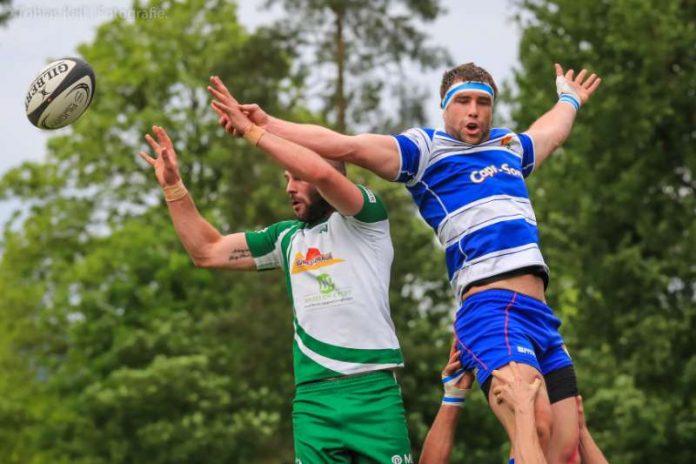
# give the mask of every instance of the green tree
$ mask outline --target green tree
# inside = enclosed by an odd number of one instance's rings
[[[4,23],[9,20],[11,13],[11,5],[10,0],[0,0],[0,26]]]
[[[169,128],[177,141],[186,180],[203,213],[226,232],[267,225],[287,211],[279,171],[247,146],[224,136],[207,104],[206,79],[212,74],[221,75],[248,97],[282,114],[277,100],[286,90],[292,54],[262,33],[250,35],[236,21],[235,5],[225,1],[193,0],[186,2],[152,2],[166,11],[165,18],[126,20],[120,17],[100,27],[94,42],[78,50],[95,69],[98,85],[93,105],[68,134],[51,138],[45,162],[28,162],[8,172],[0,181],[1,197],[22,199],[28,210],[17,214],[4,230],[0,268],[0,369],[0,454],[2,462],[40,463],[197,462],[289,462],[293,453],[289,422],[292,381],[290,354],[291,320],[285,291],[278,276],[232,275],[195,269],[175,237],[151,171],[134,155],[145,146],[141,137],[154,122]]]
[[[575,2],[568,0],[527,0],[517,2],[522,11],[519,19],[524,29],[520,51],[521,66],[516,79],[519,90],[515,118],[523,128],[553,103],[552,68],[554,61],[577,70],[585,66],[605,78],[597,95],[581,110],[571,140],[534,176],[530,188],[539,218],[543,249],[553,270],[550,298],[563,317],[566,337],[578,366],[580,387],[585,396],[590,425],[611,461],[623,463],[663,462],[690,463],[696,450],[696,353],[692,338],[696,316],[696,222],[695,171],[696,79],[696,4],[678,0],[655,2],[628,0],[609,2]]]
[[[66,134],[50,139],[45,162],[26,162],[0,178],[0,199],[17,198],[26,206],[4,228],[0,266],[0,460],[11,463],[228,462],[292,462],[291,403],[292,394],[290,305],[278,273],[236,274],[195,269],[176,238],[151,171],[134,156],[144,145],[141,137],[154,123],[167,127],[176,142],[186,182],[202,213],[224,233],[264,226],[290,215],[279,170],[248,145],[224,136],[207,104],[207,76],[220,74],[242,100],[258,102],[272,113],[296,120],[317,121],[306,109],[278,102],[292,101],[304,82],[292,70],[295,48],[264,29],[250,35],[237,23],[234,4],[220,0],[191,0],[184,2],[135,3],[134,8],[163,7],[164,18],[126,20],[120,17],[100,27],[93,43],[80,47],[79,52],[96,69],[98,91],[88,112]],[[441,396],[437,375],[448,351],[448,312],[452,307],[441,254],[401,187],[366,178],[388,201],[397,251],[391,297],[408,365],[402,379],[416,448],[422,440]]]
[[[267,0],[268,5],[281,4],[288,14],[277,23],[275,30],[288,41],[302,47],[302,60],[301,73],[309,77],[309,89],[319,89],[318,95],[324,102],[324,116],[341,132],[358,127],[399,127],[410,124],[414,118],[424,119],[421,103],[424,95],[411,77],[404,79],[406,65],[417,66],[424,70],[444,65],[450,59],[444,48],[427,44],[427,34],[420,28],[422,23],[433,22],[443,11],[438,0]],[[382,97],[391,91],[391,108],[380,108]],[[399,102],[398,108],[394,108],[394,102]]]

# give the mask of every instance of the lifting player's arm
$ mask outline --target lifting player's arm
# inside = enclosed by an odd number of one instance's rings
[[[579,447],[581,462],[585,464],[608,464],[608,461],[601,450],[594,441],[586,425],[582,396],[577,396],[576,400],[578,408],[578,414],[580,434],[580,443]]]
[[[256,270],[256,264],[250,253],[244,233],[237,233],[224,236],[201,216],[181,180],[177,164],[176,154],[169,136],[163,128],[155,126],[153,130],[157,140],[148,134],[145,136],[148,143],[158,157],[154,158],[142,150],[139,156],[154,169],[157,180],[164,191],[168,207],[177,235],[196,266],[200,267],[236,270]]]
[[[516,362],[511,362],[509,366],[513,377],[509,377],[495,369],[492,374],[500,383],[493,392],[498,403],[506,403],[515,416],[515,433],[512,448],[515,464],[547,464],[540,444],[536,428],[534,407],[536,398],[541,384],[541,379],[537,377],[532,383],[527,383],[523,378]]]
[[[394,138],[386,135],[370,134],[362,134],[353,136],[345,135],[317,125],[294,123],[269,116],[256,104],[240,105],[241,110],[246,114],[253,123],[269,132],[282,138],[301,145],[317,153],[323,157],[351,163],[365,168],[390,181],[395,179],[399,173],[400,165],[400,157],[397,144]],[[222,104],[231,107],[239,104],[218,77],[212,77],[209,89],[214,98]]]
[[[218,115],[221,123],[236,133],[241,134],[265,152],[275,161],[296,178],[303,180],[315,186],[323,198],[340,213],[346,216],[352,216],[360,212],[364,204],[363,195],[359,188],[316,153],[309,149],[268,132],[252,123],[236,103],[225,104],[215,99],[211,105]]]
[[[535,154],[535,166],[537,167],[567,139],[572,129],[577,112],[581,105],[585,104],[600,85],[601,80],[595,73],[588,76],[585,69],[581,70],[575,78],[573,69],[569,70],[564,74],[561,66],[556,63],[556,83],[559,100],[551,109],[534,122],[526,132],[533,139]]]
[[[444,396],[440,408],[424,441],[419,464],[448,464],[454,443],[456,427],[460,412],[470,391],[473,380],[473,374],[462,369],[459,359],[460,353],[456,350],[456,340],[452,345],[449,359],[441,375],[444,388]]]

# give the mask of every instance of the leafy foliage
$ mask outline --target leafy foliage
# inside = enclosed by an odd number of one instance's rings
[[[287,13],[276,25],[276,33],[285,40],[295,44],[303,50],[298,63],[300,72],[308,77],[308,96],[321,99],[324,118],[328,120],[342,132],[351,129],[363,128],[396,130],[408,125],[415,119],[425,119],[422,107],[423,91],[412,77],[406,78],[406,64],[425,70],[442,66],[450,60],[448,54],[443,47],[428,44],[427,35],[421,28],[422,24],[431,22],[444,12],[438,0],[266,0],[269,5],[281,4]],[[391,105],[380,105],[385,94]],[[390,113],[396,107],[397,114]]]
[[[315,120],[307,110],[290,104],[304,82],[291,71],[296,50],[263,29],[249,35],[237,21],[234,3],[210,0],[137,4],[134,8],[162,7],[167,16],[151,20],[118,18],[100,27],[94,42],[80,47],[80,54],[96,69],[98,91],[89,112],[68,130],[50,140],[45,162],[27,162],[7,172],[0,180],[0,197],[20,199],[27,209],[16,215],[4,229],[0,267],[0,429],[0,455],[3,462],[32,463],[207,462],[292,462],[291,401],[293,395],[290,305],[279,273],[239,274],[195,269],[177,240],[150,169],[134,155],[145,146],[141,137],[153,123],[166,127],[174,139],[185,180],[203,215],[225,233],[260,227],[290,216],[280,171],[253,148],[223,134],[207,104],[206,84],[209,75],[219,74],[242,100],[258,102],[271,113],[297,120]],[[434,379],[447,351],[446,329],[440,323],[449,308],[449,293],[442,269],[443,258],[429,231],[416,217],[403,188],[356,175],[381,193],[391,205],[392,228],[398,245],[392,290],[393,314],[402,336],[406,358],[415,360],[403,383],[412,386],[407,395],[415,435],[422,438],[439,389]]]
[[[203,214],[224,233],[253,229],[290,216],[280,174],[259,152],[223,134],[207,106],[206,83],[210,74],[219,74],[242,100],[258,102],[271,113],[298,121],[336,122],[334,87],[324,88],[328,106],[318,118],[300,104],[311,99],[312,78],[335,86],[334,75],[308,76],[308,67],[335,62],[323,24],[341,7],[345,13],[347,125],[399,126],[418,124],[418,104],[395,119],[377,111],[385,82],[413,57],[425,67],[442,63],[440,52],[423,46],[425,38],[413,18],[429,20],[440,12],[438,2],[277,0],[294,16],[278,29],[290,39],[301,17],[306,31],[294,40],[279,40],[278,30],[260,29],[250,34],[236,20],[235,4],[220,0],[137,2],[135,8],[163,7],[166,17],[150,20],[117,18],[102,26],[93,43],[80,47],[80,53],[96,68],[98,92],[89,112],[70,129],[50,139],[46,161],[25,163],[0,178],[0,198],[19,198],[26,207],[4,229],[0,257],[0,460],[7,463],[219,462],[292,463],[290,305],[279,273],[239,274],[195,269],[175,237],[152,173],[134,154],[145,146],[141,138],[152,124],[162,125],[172,134],[187,185]],[[514,118],[522,129],[553,104],[552,62],[598,70],[605,84],[580,114],[571,140],[532,177],[530,187],[541,229],[543,250],[554,272],[549,295],[577,365],[591,429],[613,463],[688,462],[696,450],[696,355],[690,338],[696,314],[694,145],[695,10],[691,2],[668,0],[659,9],[639,0],[573,3],[570,0],[518,0],[519,20],[524,28]],[[400,374],[414,450],[417,452],[440,402],[438,372],[447,355],[452,308],[442,253],[401,186],[385,183],[362,171],[351,171],[351,178],[372,186],[388,203],[395,253],[390,300],[407,367]],[[451,462],[505,462],[505,437],[481,394],[474,395],[465,410]],[[315,64],[305,60],[320,49]]]
[[[10,19],[11,13],[11,0],[0,0],[0,25],[4,24],[6,22]]]
[[[519,1],[524,32],[521,47],[521,68],[517,74],[518,93],[516,119],[525,126],[553,102],[552,67],[555,60],[575,69],[586,67],[603,76],[605,82],[588,106],[580,110],[574,133],[566,146],[541,168],[531,185],[542,234],[542,244],[553,271],[551,299],[564,317],[566,338],[579,367],[581,389],[586,397],[591,426],[611,461],[628,463],[651,462],[685,463],[692,461],[696,424],[693,367],[696,355],[691,338],[696,317],[696,254],[695,181],[696,157],[694,152],[696,113],[694,109],[696,53],[696,8],[692,3],[672,0],[655,5],[637,0],[580,3],[562,0]]]
[[[91,110],[68,134],[51,139],[46,163],[27,163],[7,173],[0,182],[1,193],[33,205],[25,215],[16,217],[5,229],[1,267],[3,290],[0,317],[4,335],[0,362],[11,375],[2,379],[2,462],[232,462],[248,460],[275,462],[292,457],[288,415],[291,395],[276,394],[293,387],[290,356],[291,328],[284,289],[271,276],[229,275],[194,269],[177,241],[150,172],[134,155],[144,146],[141,136],[153,122],[169,128],[177,141],[186,177],[203,213],[224,230],[254,228],[272,221],[283,205],[280,174],[267,163],[249,162],[259,154],[223,135],[207,106],[207,76],[217,73],[275,112],[278,98],[288,84],[291,50],[275,47],[264,34],[250,35],[235,21],[235,6],[227,2],[195,0],[188,2],[162,2],[167,17],[150,21],[117,19],[101,27],[94,42],[79,49],[98,75],[98,91]],[[265,323],[247,325],[262,309]]]

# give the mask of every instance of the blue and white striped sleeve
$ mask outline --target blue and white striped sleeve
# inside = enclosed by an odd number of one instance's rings
[[[432,144],[432,139],[434,131],[431,129],[425,129],[413,128],[394,136],[397,142],[400,158],[400,167],[399,172],[394,181],[403,183],[412,184],[420,180],[428,161]]]
[[[522,173],[525,178],[529,176],[534,170],[535,166],[535,156],[534,143],[532,137],[525,133],[518,134],[519,140],[523,150],[522,157]]]

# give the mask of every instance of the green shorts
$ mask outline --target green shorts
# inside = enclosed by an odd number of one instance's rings
[[[293,407],[293,421],[296,464],[347,463],[404,464],[413,463],[400,388],[391,371],[377,371],[365,374],[299,385],[297,389]]]

